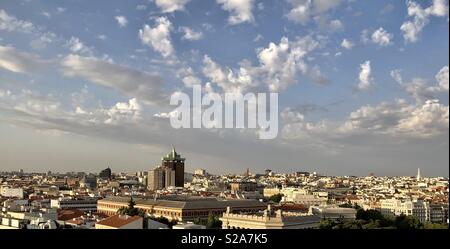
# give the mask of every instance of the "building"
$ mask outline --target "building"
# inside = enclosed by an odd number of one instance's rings
[[[166,182],[166,186],[184,187],[184,174],[185,162],[185,158],[183,158],[175,151],[174,147],[171,152],[164,157],[162,159],[161,167],[164,169],[170,169],[174,171],[175,171],[175,185],[168,185]],[[172,184],[171,181],[170,184]]]
[[[10,186],[0,186],[0,195],[4,197],[13,197],[21,199],[25,198],[24,197],[24,192],[22,188],[14,188]]]
[[[97,188],[97,177],[94,175],[86,175],[88,176],[84,176],[80,183],[80,186],[83,187],[93,190]]]
[[[262,212],[246,214],[232,213],[231,208],[227,208],[227,210],[220,219],[222,222],[222,228],[225,229],[310,229],[319,227],[320,223],[320,218],[319,216],[296,212],[286,212],[280,209],[275,211],[273,211],[270,205]]]
[[[192,223],[180,223],[173,226],[172,229],[179,229],[177,230],[183,229],[187,230],[198,229],[206,229],[206,226],[202,225],[200,225]]]
[[[417,218],[421,223],[430,221],[435,222],[445,222],[448,218],[448,206],[441,205],[437,204],[430,204],[429,202],[420,200],[399,200],[394,198],[392,199],[381,200],[381,212],[385,215],[389,215],[398,216],[402,214],[409,216],[413,216]]]
[[[197,169],[194,171],[194,175],[201,176],[206,176],[206,174],[207,174],[205,169]]]
[[[69,198],[65,198],[59,197],[61,198],[55,199],[50,201],[50,205],[52,208],[63,209],[76,209],[87,212],[93,212],[97,211],[97,204],[98,198],[75,198],[73,199]]]
[[[230,184],[231,190],[231,191],[236,192],[251,192],[256,191],[257,187],[257,183],[255,182],[233,182]]]
[[[110,168],[109,167],[106,169],[102,170],[99,174],[99,178],[105,180],[111,180],[112,178],[112,172]]]
[[[165,186],[165,171],[160,167],[158,167],[153,170],[150,170],[148,174],[148,183],[147,188],[150,190],[154,191],[159,189],[163,189]]]
[[[330,207],[323,207],[311,206],[309,210],[309,214],[316,215],[320,217],[322,219],[327,219],[336,220],[340,219],[351,220],[355,220],[357,211],[356,210],[352,208]]]
[[[119,215],[115,215],[113,216],[100,221],[95,224],[95,229],[143,229],[143,218],[138,216]]]
[[[227,207],[230,207],[237,212],[257,212],[265,209],[266,205],[265,204],[255,200],[234,200],[200,197],[190,197],[174,196],[172,197],[166,197],[166,199],[156,199],[135,198],[134,200],[136,203],[135,207],[144,210],[149,216],[158,217],[164,217],[170,220],[185,222],[188,221],[193,221],[197,218],[202,219],[207,219],[210,214],[220,216],[225,212]],[[119,208],[128,206],[129,198],[125,197],[108,197],[97,202],[97,212],[109,215],[115,215]]]
[[[171,187],[184,187],[184,177],[185,179],[184,166],[185,158],[182,158],[174,149],[164,157],[163,156],[161,165],[152,170],[149,171],[148,176],[147,183],[148,181],[147,188],[153,191]]]

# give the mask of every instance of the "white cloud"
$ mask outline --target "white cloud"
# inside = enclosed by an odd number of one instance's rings
[[[188,27],[183,27],[185,26],[179,28],[179,29],[183,34],[182,39],[186,40],[193,41],[199,40],[203,38],[203,33],[200,31],[198,32]]]
[[[185,86],[186,87],[190,88],[194,85],[196,85],[201,84],[201,80],[195,75],[194,70],[190,67],[184,67],[186,68],[181,68],[181,69],[177,71],[177,77],[181,79]]]
[[[342,47],[346,49],[349,50],[353,48],[354,44],[352,41],[345,39],[344,38],[341,44],[341,48]]]
[[[91,55],[92,53],[92,49],[86,46],[79,38],[75,37],[71,37],[71,38],[66,44],[69,48],[71,52],[76,53],[82,54],[86,54]]]
[[[435,77],[438,83],[439,88],[443,90],[444,91],[449,91],[449,66],[447,65],[441,69]]]
[[[160,104],[166,100],[165,96],[162,91],[163,83],[159,75],[135,70],[125,66],[112,63],[108,61],[101,60],[93,57],[83,57],[71,54],[67,56],[62,60],[63,72],[65,76],[72,77],[79,77],[88,80],[101,86],[114,89],[128,96],[141,99],[147,103],[154,104]]]
[[[57,39],[57,35],[51,32],[46,32],[41,34],[40,35],[40,36],[30,42],[31,47],[35,49],[43,49],[48,48],[46,47]]]
[[[373,43],[377,44],[380,46],[387,46],[391,44],[392,44],[393,34],[389,33],[381,27],[375,31],[372,35],[371,38]]]
[[[126,17],[124,16],[116,16],[115,18],[120,28],[121,27],[126,27],[128,23],[128,21]]]
[[[13,16],[9,15],[2,9],[0,9],[0,30],[11,31],[21,32],[28,33],[32,32],[36,27],[31,22],[20,20]]]
[[[120,123],[124,121],[129,121],[134,122],[138,121],[142,119],[141,112],[142,114],[142,107],[138,102],[136,98],[135,98],[128,100],[128,103],[124,102],[119,102],[108,110],[107,111],[109,118],[105,120],[106,125],[107,124],[116,124]]]
[[[372,72],[371,65],[370,61],[367,61],[360,65],[359,82],[357,88],[360,90],[367,90],[371,88],[373,84],[373,79],[371,75]]]
[[[298,73],[306,74],[308,71],[308,67],[305,58],[309,53],[319,47],[319,43],[309,36],[299,38],[295,41],[290,42],[288,38],[283,37],[278,45],[270,42],[269,47],[261,50],[258,54],[258,58],[261,65],[261,68],[267,77],[266,81],[271,91],[276,91],[284,89],[296,82]]]
[[[222,5],[222,9],[231,13],[228,19],[229,24],[234,25],[243,23],[247,22],[250,23],[254,22],[254,17],[252,12],[254,5],[255,0],[216,0],[218,4]]]
[[[142,4],[143,5],[137,5],[136,8],[138,10],[146,10],[147,8],[147,6]]]
[[[318,17],[327,12],[337,7],[343,1],[339,0],[285,0],[291,5],[291,9],[287,15],[287,18],[295,23],[299,23],[303,25],[307,24],[311,19],[313,17]]]
[[[309,35],[304,37],[299,37],[293,41],[289,41],[288,37],[283,37],[279,44],[271,43],[265,48],[261,48],[257,49],[257,56],[259,65],[253,67],[250,62],[245,60],[240,63],[240,67],[236,69],[228,68],[223,68],[215,62],[209,56],[205,56],[204,61],[203,73],[211,82],[216,84],[226,92],[240,92],[262,86],[264,83],[270,91],[275,92],[287,89],[290,86],[298,82],[298,76],[301,74],[306,75],[315,81],[322,84],[328,82],[322,74],[317,66],[308,68],[306,56],[321,45]]]
[[[436,82],[435,85],[431,85],[424,79],[418,78],[414,78],[406,83],[403,79],[401,75],[400,70],[392,70],[391,75],[397,83],[401,85],[407,93],[411,95],[419,103],[423,103],[428,100],[433,99],[437,99],[436,94],[441,93],[448,92],[449,87],[449,72],[448,66],[444,66],[436,75],[435,78]]]
[[[448,15],[448,4],[446,0],[433,0],[432,5],[427,8],[423,8],[417,3],[413,1],[408,1],[407,4],[408,12],[408,16],[413,17],[413,21],[409,20],[403,23],[400,28],[403,33],[403,36],[406,42],[417,42],[420,34],[425,26],[429,23],[430,16],[444,17]]]
[[[190,0],[156,0],[154,1],[156,5],[156,6],[160,8],[163,13],[169,13],[177,11],[181,11],[185,9],[186,4],[190,2]]]
[[[139,36],[142,42],[147,45],[151,47],[156,51],[160,53],[164,57],[171,57],[174,53],[174,49],[171,42],[170,33],[172,29],[172,23],[165,17],[160,17],[155,20],[155,26],[151,27],[149,25],[145,25],[143,28],[139,30]]]
[[[37,70],[41,68],[46,63],[37,55],[19,51],[13,47],[9,46],[4,46],[0,45],[0,68],[1,68],[17,73],[29,73]]]

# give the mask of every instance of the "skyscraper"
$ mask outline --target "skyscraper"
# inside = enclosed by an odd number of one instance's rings
[[[418,170],[416,180],[419,181],[421,180],[421,175],[420,168],[418,168]]]
[[[162,162],[161,167],[165,169],[169,169],[173,170],[175,174],[174,179],[174,185],[168,185],[167,183],[164,185],[169,186],[183,187],[184,185],[184,168],[185,158],[183,158],[175,151],[174,147],[171,152],[164,157],[162,158]]]
[[[173,148],[171,152],[164,157],[163,156],[161,165],[154,169],[149,171],[148,176],[148,181],[147,188],[150,190],[156,190],[171,187],[184,187],[184,166],[185,158],[182,158]]]
[[[154,169],[149,171],[148,176],[148,182],[147,189],[155,191],[153,190],[163,189],[165,186],[165,174],[164,170],[160,167],[158,167]]]

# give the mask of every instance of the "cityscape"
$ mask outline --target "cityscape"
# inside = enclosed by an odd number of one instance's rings
[[[185,172],[185,159],[173,148],[168,154],[163,156],[159,165],[148,171],[129,173],[116,172],[109,167],[96,174],[80,172],[54,173],[2,172],[0,176],[1,229],[380,229],[448,229],[449,215],[449,202],[448,177],[424,177],[419,168],[416,176],[405,176],[391,177],[370,175],[366,176],[323,176],[313,172],[303,172],[281,173],[268,169],[260,173],[253,173],[248,169],[240,174],[212,175],[204,169],[198,169],[191,173]]]
[[[399,243],[418,241],[441,242],[449,224],[449,0],[133,0],[0,0],[0,231],[0,245],[9,240],[15,248],[25,242],[45,241],[42,230],[52,230],[50,239],[61,239],[61,248],[81,237],[82,246],[97,242],[125,243],[125,248],[135,241],[163,241],[165,246],[243,247],[255,245],[267,248],[283,248],[283,242],[301,243],[308,241],[328,247],[324,243],[348,245],[381,242],[384,248],[389,233]],[[352,239],[364,239],[367,230],[383,230],[383,234],[358,243]],[[351,229],[357,236],[341,235]],[[424,239],[423,233],[437,237]],[[310,239],[309,234],[319,236],[317,240]]]

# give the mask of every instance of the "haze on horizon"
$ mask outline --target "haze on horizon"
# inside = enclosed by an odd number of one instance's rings
[[[202,167],[213,173],[243,173],[248,167],[253,173],[271,169],[277,172],[314,171],[326,175],[415,175],[419,167],[424,176],[449,176],[449,78],[448,65],[449,43],[448,0],[409,1],[299,0],[243,0],[238,2],[229,0],[151,0],[109,1],[3,0],[0,4],[0,171],[18,170],[47,172],[87,171],[97,172],[109,166],[116,172],[144,171],[153,168],[173,146],[186,158],[186,172]],[[280,128],[278,136],[275,140],[260,140],[256,131],[248,129],[188,129],[174,130],[170,125],[169,118],[174,107],[169,106],[169,95],[178,91],[190,93],[194,84],[201,84],[204,91],[218,93],[279,92]]]

